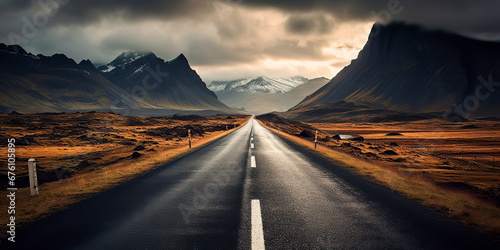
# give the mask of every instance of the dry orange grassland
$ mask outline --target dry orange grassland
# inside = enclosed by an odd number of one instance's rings
[[[19,189],[16,195],[16,222],[18,226],[49,215],[66,207],[133,178],[164,164],[229,133],[246,123],[248,116],[179,116],[171,118],[161,117],[144,118],[120,116],[115,114],[90,112],[81,114],[36,114],[24,115],[0,114],[0,132],[2,143],[0,158],[0,178],[4,179],[1,189],[0,202],[4,212],[7,204],[6,194],[7,176],[7,138],[16,138],[16,185]],[[29,158],[35,158],[37,162],[40,195],[30,197],[27,174],[27,162]],[[188,148],[187,129],[191,129],[193,149]],[[1,230],[6,230],[7,216],[0,216]]]
[[[317,152],[337,163],[349,168],[424,204],[439,210],[449,217],[453,218],[482,231],[500,235],[500,122],[488,121],[470,121],[459,124],[436,120],[384,123],[363,123],[359,124],[339,123],[283,124],[282,120],[276,122],[267,121],[263,122],[275,131],[279,127],[282,135],[295,142],[314,150],[313,138],[298,137],[303,130],[319,130],[319,146]],[[361,135],[365,141],[339,140],[332,137],[337,134]],[[390,133],[398,133],[402,135],[387,135]]]

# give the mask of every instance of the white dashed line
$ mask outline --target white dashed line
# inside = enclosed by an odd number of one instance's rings
[[[263,250],[265,249],[264,238],[262,220],[261,211],[260,200],[253,199],[251,202],[251,249],[254,250]]]
[[[251,250],[265,250],[264,237],[262,221],[260,201],[261,200],[253,199],[251,201]],[[255,156],[251,156],[250,161],[251,159],[251,168],[256,168],[256,163]],[[251,149],[254,149],[255,145],[254,147],[253,128],[251,134]]]

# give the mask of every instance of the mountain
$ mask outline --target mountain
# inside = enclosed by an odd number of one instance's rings
[[[105,66],[108,72],[96,69],[91,61],[85,60],[78,63],[62,54],[57,54],[52,56],[34,55],[25,51],[21,46],[0,44],[0,86],[3,90],[0,94],[0,112],[9,112],[14,111],[30,113],[45,112],[64,112],[96,110],[101,111],[113,111],[119,113],[135,115],[164,115],[176,113],[232,113],[233,111],[217,100],[215,94],[208,90],[197,74],[190,67],[186,58],[182,55],[171,61],[166,62],[156,57],[153,53],[131,52],[122,54],[109,64]]]
[[[341,71],[327,84],[306,98],[296,106],[289,110],[287,116],[305,120],[325,120],[324,117],[331,117],[335,104],[341,102],[351,103],[358,107],[367,107],[374,110],[388,110],[400,112],[436,113],[442,117],[445,111],[448,118],[457,115],[476,118],[489,116],[500,117],[500,91],[494,91],[500,80],[500,43],[480,41],[441,31],[429,31],[417,26],[400,23],[391,23],[387,25],[374,24],[368,41],[356,59]],[[324,110],[323,115],[317,112],[311,117],[310,112],[316,109]]]
[[[208,110],[232,112],[232,110],[218,100],[216,95],[206,87],[206,85],[195,71],[191,69],[186,57],[182,54],[170,61],[165,61],[157,57],[153,52],[127,52],[121,54],[114,60],[108,64],[98,68],[105,77],[110,81],[127,92],[138,97],[146,102],[158,107],[182,110]]]
[[[286,78],[276,78],[266,77],[260,76],[262,77],[249,78],[245,78],[232,81],[214,81],[210,83],[209,88],[213,91],[217,93],[232,93],[236,92],[241,93],[243,92],[248,93],[263,93],[280,94],[285,93],[309,81],[309,79],[299,76],[292,77]]]
[[[106,108],[110,109],[112,101],[117,99],[126,94],[103,77],[88,60],[78,63],[62,54],[57,54],[52,56],[34,55],[25,51],[21,46],[0,44],[0,86],[3,90],[0,94],[0,112],[18,111],[23,112],[54,112],[78,110],[89,110]],[[134,98],[130,98],[129,102],[141,103]]]
[[[301,100],[328,82],[328,79],[324,78],[309,79],[299,76],[283,78],[260,77],[239,79],[232,81],[214,81],[207,87],[215,92],[219,99],[230,107],[244,107],[247,111],[258,114],[276,111],[285,111],[297,104]]]

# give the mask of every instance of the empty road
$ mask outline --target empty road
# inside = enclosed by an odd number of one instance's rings
[[[259,124],[253,118],[246,125],[230,134],[184,157],[169,163],[145,175],[114,188],[19,230],[15,244],[6,246],[22,249],[269,249],[459,249],[465,248],[484,249],[498,247],[491,239],[453,222],[387,188],[371,182],[346,170],[274,134]]]

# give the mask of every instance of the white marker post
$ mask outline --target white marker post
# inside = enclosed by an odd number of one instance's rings
[[[317,147],[317,142],[318,132],[316,129],[315,140],[315,150]]]
[[[29,178],[30,186],[31,196],[34,196],[39,194],[38,188],[38,184],[36,166],[36,162],[34,158],[30,158],[28,162]]]
[[[188,129],[188,133],[189,143],[189,147],[191,150],[192,146],[192,141],[191,136],[190,129]]]

